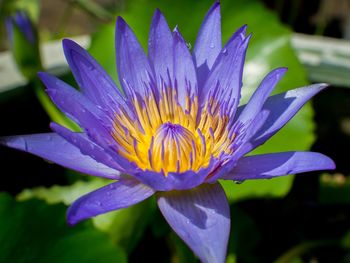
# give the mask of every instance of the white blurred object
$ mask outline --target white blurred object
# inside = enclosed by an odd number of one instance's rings
[[[18,70],[12,57],[11,52],[8,51],[0,53],[0,93],[5,92],[26,84],[26,80],[21,74]],[[51,41],[46,43],[42,46],[41,51],[43,62],[44,68],[50,72],[56,75],[63,73],[68,70],[68,66],[63,53],[62,45],[60,40],[56,41]],[[90,37],[85,35],[81,36],[71,38],[85,48],[89,47],[90,41]]]

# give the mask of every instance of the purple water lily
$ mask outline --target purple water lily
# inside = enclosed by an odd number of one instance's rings
[[[240,28],[228,41],[225,46],[221,46],[220,4],[216,2],[208,12],[200,29],[192,55],[177,28],[171,32],[161,12],[156,9],[152,22],[148,45],[148,57],[144,52],[133,32],[122,18],[117,18],[116,33],[116,60],[122,92],[97,62],[80,46],[69,40],[63,40],[65,55],[80,88],[80,92],[55,77],[45,73],[39,74],[47,88],[47,92],[55,104],[68,116],[80,125],[82,132],[74,132],[54,123],[50,125],[55,133],[7,137],[2,139],[2,143],[10,147],[29,152],[79,172],[110,179],[115,181],[76,200],[68,210],[67,219],[70,224],[110,211],[131,206],[155,194],[160,210],[169,224],[203,262],[218,263],[225,262],[230,225],[229,205],[218,179],[239,181],[253,179],[262,179],[315,170],[334,169],[333,161],[320,153],[310,152],[283,152],[244,157],[249,152],[266,141],[285,125],[312,96],[325,88],[325,84],[316,84],[268,97],[272,90],[285,72],[285,68],[275,69],[265,77],[247,104],[238,107],[242,82],[242,74],[246,50],[250,37],[245,35],[246,27]]]
[[[13,45],[13,31],[14,31],[13,27],[18,27],[18,28],[28,42],[34,45],[37,40],[36,32],[28,15],[26,11],[22,10],[18,11],[12,16],[6,18],[6,27],[9,38],[12,45]]]

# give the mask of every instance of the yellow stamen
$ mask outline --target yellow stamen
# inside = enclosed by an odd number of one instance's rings
[[[198,98],[186,96],[184,108],[178,103],[176,91],[172,88],[162,89],[159,100],[152,93],[141,101],[139,97],[134,96],[132,101],[136,120],[125,111],[121,111],[115,115],[113,137],[122,149],[117,151],[124,157],[134,163],[140,168],[144,170],[164,171],[165,175],[171,172],[184,172],[188,170],[198,171],[200,168],[208,166],[212,157],[217,158],[223,153],[231,153],[230,147],[236,135],[229,137],[229,132],[227,128],[229,118],[224,114],[220,113],[220,105],[215,99],[211,98],[206,102],[203,109],[199,111]],[[200,115],[200,121],[196,124],[199,113]]]

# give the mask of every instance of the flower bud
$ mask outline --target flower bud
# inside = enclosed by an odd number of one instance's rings
[[[19,69],[22,73],[27,79],[32,80],[36,77],[36,72],[42,69],[42,67],[39,50],[39,44],[37,30],[26,12],[22,10],[23,11],[18,11],[12,16],[7,17],[6,22],[6,26],[12,52],[17,65]]]

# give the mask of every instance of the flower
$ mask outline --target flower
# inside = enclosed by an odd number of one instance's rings
[[[159,10],[155,10],[150,31],[147,57],[132,31],[121,17],[117,18],[116,33],[116,60],[122,92],[96,61],[80,46],[69,40],[63,40],[65,55],[80,88],[80,92],[58,79],[46,73],[40,73],[40,77],[46,86],[48,95],[60,109],[80,125],[82,132],[74,132],[55,123],[51,125],[54,133],[7,137],[2,139],[2,144],[34,154],[80,172],[115,180],[110,184],[80,198],[72,204],[67,213],[68,223],[73,224],[91,217],[135,204],[155,194],[159,208],[169,224],[203,262],[225,262],[230,225],[229,205],[218,179],[240,181],[252,179],[263,179],[302,172],[335,168],[333,161],[320,153],[310,152],[283,152],[244,157],[249,152],[266,141],[288,122],[311,97],[325,88],[325,84],[316,84],[268,97],[274,87],[285,72],[285,68],[275,69],[265,77],[246,105],[238,107],[242,82],[242,74],[246,50],[250,37],[245,34],[246,26],[241,27],[221,48],[220,4],[216,1],[207,14],[201,26],[192,55],[178,29],[170,31],[165,19]]]
[[[13,44],[14,38],[14,27],[17,27],[23,35],[26,40],[32,44],[34,44],[37,40],[37,34],[29,17],[26,11],[22,10],[16,12],[13,16],[7,17],[6,22],[6,26],[9,38],[12,44]]]
[[[13,15],[6,18],[6,24],[7,32],[13,56],[17,65],[19,69],[25,77],[29,80],[33,80],[37,78],[37,72],[42,69],[42,66],[39,49],[39,44],[37,30],[26,11],[20,10]]]

